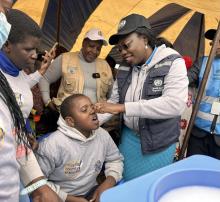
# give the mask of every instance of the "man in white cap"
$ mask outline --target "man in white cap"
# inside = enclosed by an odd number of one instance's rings
[[[111,88],[113,80],[111,69],[106,61],[98,58],[101,51],[102,46],[108,45],[100,29],[93,28],[86,33],[83,41],[81,50],[78,52],[71,52],[65,53],[56,58],[47,71],[40,83],[40,87],[44,103],[47,106],[53,110],[57,110],[65,98],[72,94],[81,93],[87,96],[95,103],[98,101],[102,101],[107,99],[107,95]],[[61,81],[59,89],[56,98],[51,99],[50,94],[49,85],[57,81],[61,76]]]
[[[191,134],[190,138],[187,153],[187,157],[195,154],[201,154],[210,156],[215,158],[220,159],[220,116],[219,118],[220,112],[220,38],[217,42],[217,47],[214,60],[212,61],[212,65],[211,69],[203,96]],[[207,56],[204,56],[196,63],[193,66],[188,72],[188,76],[190,85],[196,84],[197,86],[201,83],[207,62],[208,58]],[[216,29],[209,29],[205,34],[205,38],[211,40],[210,45],[213,45],[213,40],[216,33]]]

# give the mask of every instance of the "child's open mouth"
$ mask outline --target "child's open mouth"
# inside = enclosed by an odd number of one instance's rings
[[[94,115],[92,119],[92,121],[97,122],[98,122],[98,118],[97,115]]]

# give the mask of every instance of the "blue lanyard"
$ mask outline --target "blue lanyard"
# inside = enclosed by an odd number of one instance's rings
[[[145,63],[145,65],[148,65],[151,61],[157,49],[157,48],[156,46],[150,56]]]

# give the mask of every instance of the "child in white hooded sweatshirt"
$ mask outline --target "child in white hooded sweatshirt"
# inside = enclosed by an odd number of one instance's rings
[[[63,201],[70,202],[78,202],[99,201],[99,198],[102,192],[109,188],[113,187],[122,177],[123,167],[123,158],[108,132],[99,127],[99,122],[95,111],[94,106],[89,98],[81,94],[74,94],[65,99],[61,106],[60,111],[61,115],[58,121],[58,129],[40,143],[37,153],[38,161],[44,174],[48,179],[49,184],[58,194]],[[106,179],[101,185],[97,186],[96,179],[101,170],[104,163],[105,163],[105,173]],[[91,197],[87,198],[89,192]]]

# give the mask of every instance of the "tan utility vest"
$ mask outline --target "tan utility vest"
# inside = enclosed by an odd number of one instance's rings
[[[63,100],[67,97],[73,94],[79,93],[83,93],[84,83],[84,77],[83,72],[80,66],[79,56],[79,52],[71,52],[67,53],[62,54],[62,77],[60,86],[57,94],[57,98],[53,98],[54,103],[58,106],[60,106]],[[96,91],[97,95],[97,99],[99,102],[107,99],[107,94],[111,88],[112,86],[113,79],[111,69],[107,62],[105,60],[97,58],[95,62],[96,62],[96,72],[93,73],[99,73],[100,77],[101,78],[96,78],[96,84],[97,88]],[[89,62],[88,64],[88,69],[89,67]]]

